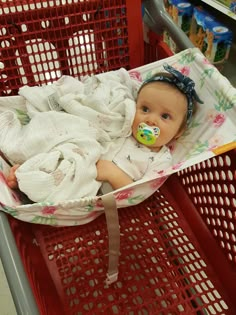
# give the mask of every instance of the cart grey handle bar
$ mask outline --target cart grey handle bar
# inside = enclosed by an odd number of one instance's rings
[[[172,38],[179,49],[182,50],[195,47],[187,36],[175,23],[167,12],[165,8],[163,0],[143,0],[144,14],[143,18],[145,23],[151,30],[158,34],[162,34],[165,29],[169,33]]]
[[[0,211],[0,256],[9,285],[13,298],[17,311],[17,315],[39,315],[38,309],[34,298],[26,275],[22,263],[9,223],[6,214]]]

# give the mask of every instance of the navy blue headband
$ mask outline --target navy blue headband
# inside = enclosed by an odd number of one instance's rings
[[[186,95],[188,103],[187,114],[187,124],[188,126],[190,122],[192,117],[193,111],[194,101],[196,101],[202,104],[204,104],[203,103],[198,96],[194,88],[196,86],[195,85],[194,81],[166,63],[163,66],[165,70],[171,74],[172,74],[171,78],[161,74],[157,74],[150,78],[145,81],[144,82],[142,86],[143,86],[148,83],[159,81],[163,81],[174,85],[182,92]]]

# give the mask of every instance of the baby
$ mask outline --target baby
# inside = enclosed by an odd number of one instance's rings
[[[168,146],[170,142],[179,138],[188,126],[191,120],[193,114],[196,101],[202,103],[198,97],[194,89],[194,82],[190,79],[169,65],[165,64],[164,69],[168,72],[158,73],[143,83],[138,92],[135,117],[131,129],[131,136],[126,139],[124,144],[113,160],[107,160],[105,155],[97,163],[97,180],[108,184],[113,189],[117,189],[132,183],[140,179],[154,177],[157,172],[171,166],[171,155]],[[12,188],[18,188],[15,172],[19,165],[14,165],[11,169],[10,173],[7,179],[8,185]]]
[[[172,141],[178,139],[189,125],[193,114],[196,101],[203,103],[198,97],[194,89],[194,83],[192,80],[165,63],[164,69],[170,73],[158,73],[143,83],[139,90],[136,105],[136,112],[132,126],[132,137],[128,138],[122,148],[113,161],[99,160],[97,164],[97,180],[109,183],[113,189],[117,189],[132,183],[132,182],[145,177],[150,179],[159,171],[165,169],[171,165],[172,158],[167,145]]]

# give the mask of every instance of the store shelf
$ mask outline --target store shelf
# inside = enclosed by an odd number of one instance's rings
[[[217,18],[232,31],[234,35],[233,38],[233,42],[232,46],[230,50],[229,58],[225,64],[223,68],[222,74],[227,77],[233,86],[236,87],[236,66],[235,62],[236,46],[235,35],[236,37],[236,14],[229,10],[229,9],[226,5],[222,4],[215,0],[201,0],[201,2],[206,4],[211,7],[215,10],[215,14],[218,10],[219,14],[218,16],[217,14]],[[210,10],[207,11],[211,12]]]
[[[220,12],[226,15],[235,20],[236,20],[236,14],[231,11],[230,11],[228,7],[222,4],[215,0],[201,0],[201,2],[203,2],[207,4]]]

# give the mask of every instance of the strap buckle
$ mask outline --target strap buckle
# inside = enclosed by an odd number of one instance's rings
[[[112,274],[107,273],[107,277],[105,281],[107,286],[108,285],[109,285],[115,282],[116,280],[117,282],[118,276],[118,272],[116,272]]]

